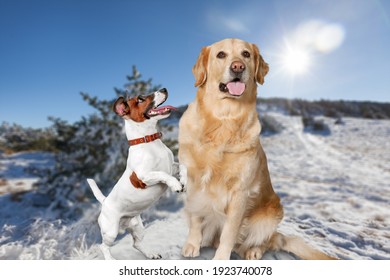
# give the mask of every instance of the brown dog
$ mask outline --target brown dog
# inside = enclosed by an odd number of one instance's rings
[[[187,196],[185,208],[189,221],[189,234],[182,251],[184,257],[195,257],[199,255],[200,246],[215,245],[217,249],[214,259],[229,259],[233,249],[243,258],[259,260],[267,249],[282,249],[291,252],[304,259],[329,259],[330,257],[308,246],[300,238],[283,236],[275,230],[283,217],[283,209],[278,196],[273,189],[268,170],[266,156],[262,148],[259,137],[261,128],[256,109],[257,83],[262,84],[269,69],[267,64],[262,58],[256,45],[237,39],[226,39],[203,48],[192,70],[196,80],[195,86],[199,87],[195,101],[190,104],[180,121],[179,144],[179,159],[187,168]]]

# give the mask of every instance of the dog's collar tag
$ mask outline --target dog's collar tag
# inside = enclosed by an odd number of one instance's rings
[[[147,143],[154,141],[161,138],[162,137],[162,133],[161,132],[157,132],[157,133],[151,135],[147,135],[143,137],[130,140],[128,140],[129,147],[130,146],[132,146],[140,144]]]

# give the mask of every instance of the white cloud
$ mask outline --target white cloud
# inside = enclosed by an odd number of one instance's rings
[[[219,33],[230,33],[249,34],[250,30],[245,23],[249,19],[245,19],[241,16],[236,16],[241,13],[237,13],[233,16],[227,12],[222,13],[218,11],[218,12],[214,10],[210,10],[207,17],[208,21],[209,28]]]
[[[235,32],[244,33],[248,33],[249,31],[249,29],[245,26],[243,22],[238,19],[233,19],[221,18],[221,24],[231,31]]]

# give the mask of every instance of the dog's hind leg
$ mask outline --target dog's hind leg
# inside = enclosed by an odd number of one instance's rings
[[[108,260],[115,260],[115,259],[111,254],[109,248],[112,247],[106,244],[108,243],[104,242],[100,245],[100,250],[101,250],[103,254],[105,259]]]
[[[119,221],[112,221],[104,217],[106,216],[100,214],[99,219],[99,224],[101,231],[102,239],[102,243],[100,246],[100,248],[106,260],[114,260],[115,258],[111,255],[110,250],[110,248],[113,244],[118,234],[119,226]]]
[[[131,219],[130,218],[128,230],[132,236],[134,242],[133,247],[139,251],[146,257],[150,259],[160,259],[162,258],[160,254],[152,253],[147,252],[143,247],[141,243],[144,236],[144,227],[141,219],[139,215],[135,217]]]
[[[243,259],[250,260],[257,260],[261,259],[263,255],[266,250],[266,246],[264,245],[258,245],[250,248],[241,248],[235,249],[235,252],[240,255]]]

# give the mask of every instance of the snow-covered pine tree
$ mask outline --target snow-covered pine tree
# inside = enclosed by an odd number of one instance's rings
[[[36,204],[45,204],[51,210],[59,213],[62,218],[74,218],[81,213],[82,209],[91,198],[95,200],[86,182],[86,178],[94,178],[104,193],[108,193],[124,171],[127,155],[128,146],[123,128],[123,121],[112,110],[112,105],[118,96],[126,96],[130,97],[142,94],[144,95],[156,90],[158,86],[153,86],[151,79],[144,81],[134,65],[131,77],[127,75],[127,82],[123,89],[114,88],[116,96],[111,100],[101,100],[86,93],[81,93],[84,100],[98,111],[94,114],[84,117],[79,121],[73,124],[69,124],[61,119],[52,118],[54,131],[56,132],[56,147],[58,151],[55,157],[55,166],[38,183],[37,192],[32,196]]]
[[[10,124],[7,122],[2,122],[0,125],[0,151],[7,153],[13,153],[23,151],[43,151],[54,152],[55,150],[53,144],[54,137],[53,136],[53,132],[51,128],[37,128],[23,127],[20,125],[14,123]]]

